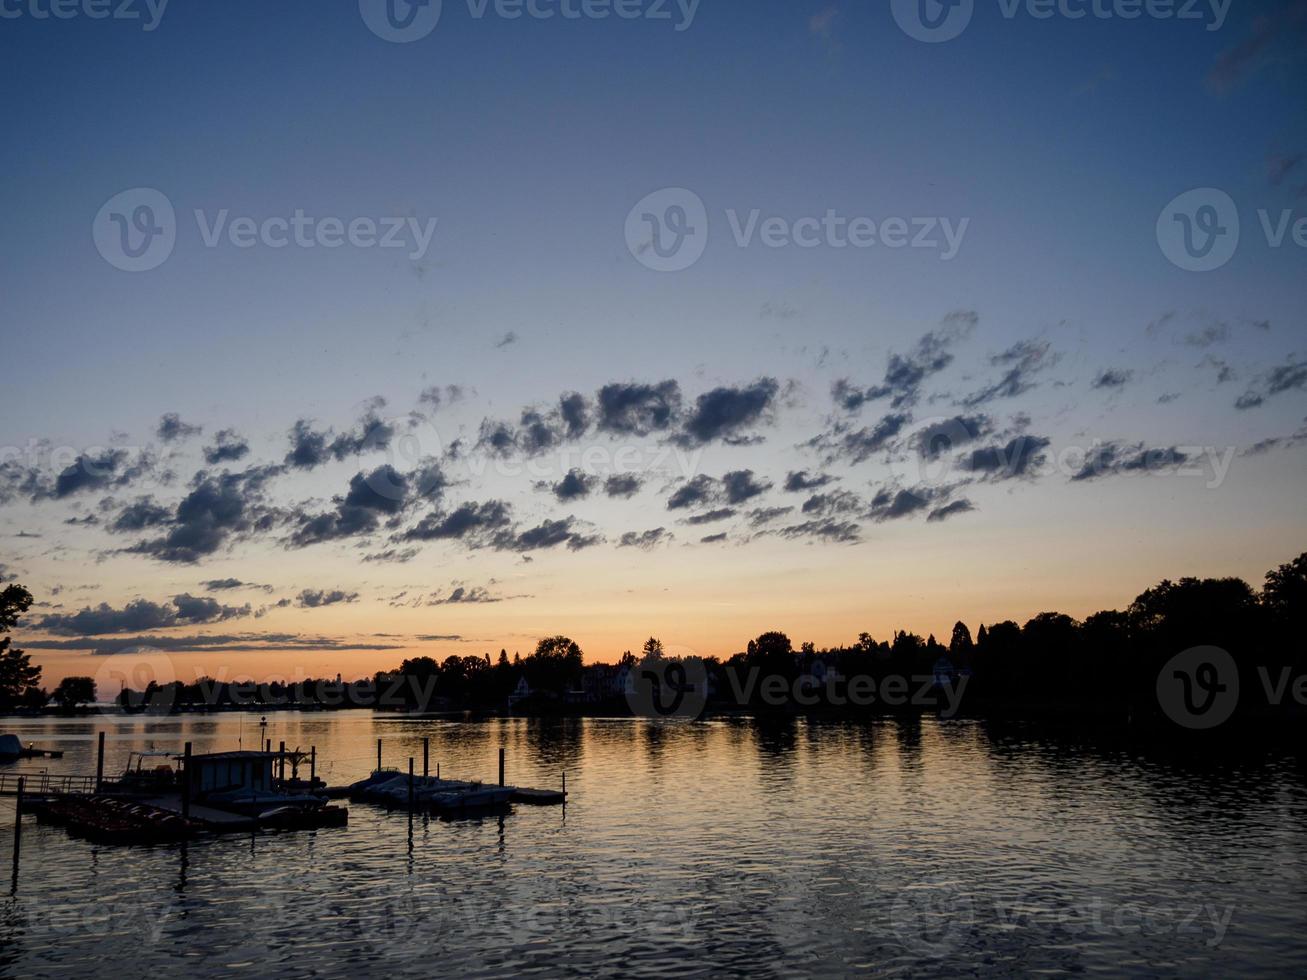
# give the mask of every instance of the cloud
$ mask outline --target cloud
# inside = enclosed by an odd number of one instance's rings
[[[606,481],[604,487],[605,494],[611,498],[629,498],[635,495],[642,487],[642,481],[639,476],[632,474],[619,474],[609,477]]]
[[[757,480],[753,471],[749,469],[727,472],[720,480],[727,502],[733,505],[742,503],[764,493],[773,487],[771,483]]]
[[[216,433],[214,444],[203,450],[204,459],[210,465],[217,465],[221,463],[238,461],[249,454],[250,448],[247,441],[232,429],[223,429]]]
[[[493,456],[506,458],[514,454],[518,447],[518,436],[514,429],[507,423],[498,420],[484,419],[481,424],[476,448]]]
[[[359,595],[355,592],[346,592],[342,590],[321,590],[305,589],[299,593],[295,600],[295,606],[304,609],[325,607],[336,604],[357,602]]]
[[[286,633],[246,633],[230,635],[146,635],[108,640],[98,638],[69,640],[24,640],[24,647],[36,649],[88,651],[96,655],[110,655],[134,651],[176,653],[209,651],[216,652],[248,652],[294,650],[316,651],[331,650],[383,651],[403,648],[401,644],[358,643],[345,638]]]
[[[702,445],[719,439],[733,445],[755,441],[758,437],[749,435],[747,430],[767,421],[780,386],[774,378],[764,377],[745,387],[719,387],[699,396],[693,410],[685,420],[679,441],[686,445]]]
[[[410,479],[386,463],[367,474],[358,473],[351,479],[348,491],[343,498],[338,498],[335,511],[304,518],[287,542],[291,547],[302,548],[313,544],[371,533],[378,528],[382,519],[395,517],[404,509],[410,490]]]
[[[1260,441],[1242,452],[1242,456],[1257,456],[1274,450],[1292,448],[1307,441],[1307,419],[1304,419],[1304,423],[1296,432],[1289,436],[1268,438]]]
[[[422,390],[418,397],[418,406],[434,413],[446,404],[453,404],[462,400],[465,393],[461,386],[454,384],[449,384],[444,386],[437,385],[428,387]]]
[[[271,527],[279,516],[266,505],[264,492],[267,479],[281,471],[275,467],[262,467],[236,473],[225,472],[217,476],[201,471],[193,481],[193,488],[177,506],[166,526],[168,530],[164,536],[139,542],[125,551],[150,556],[171,563],[194,563],[218,550],[234,538]]]
[[[790,493],[807,492],[824,486],[835,480],[833,476],[822,474],[810,476],[806,470],[789,471],[783,486],[784,491]]]
[[[35,471],[29,471],[21,476],[21,486],[30,491],[33,501],[47,498],[62,499],[86,492],[123,488],[151,472],[155,463],[154,456],[147,451],[140,451],[133,462],[129,451],[122,449],[90,450],[80,455],[56,476],[52,484]]]
[[[416,526],[401,534],[402,540],[415,541],[444,540],[461,540],[473,544],[484,543],[490,533],[506,527],[511,523],[510,506],[505,502],[496,499],[480,503],[471,502],[463,504],[452,512],[427,514]]]
[[[861,510],[863,506],[863,501],[857,494],[843,490],[837,490],[829,493],[814,494],[805,501],[801,509],[803,514],[827,516],[844,513],[852,513]]]
[[[704,474],[699,474],[681,486],[668,498],[667,509],[674,510],[709,503],[717,499],[719,492],[716,481]]]
[[[618,542],[618,547],[633,547],[645,550],[651,550],[659,545],[667,542],[672,539],[672,535],[662,526],[654,529],[641,532],[626,532],[622,534]]]
[[[748,520],[751,527],[759,528],[775,522],[793,512],[794,508],[790,506],[780,506],[768,508],[756,508],[748,512]]]
[[[776,533],[787,539],[797,539],[806,538],[825,542],[850,544],[860,542],[860,526],[852,522],[829,519],[817,519],[782,528]]]
[[[171,510],[155,502],[152,496],[141,496],[121,509],[108,526],[109,531],[117,533],[136,532],[168,523],[172,515]]]
[[[1035,374],[1054,365],[1060,360],[1060,356],[1051,350],[1051,345],[1047,341],[1023,340],[989,359],[993,366],[1007,368],[1000,378],[986,387],[962,400],[961,404],[966,407],[975,407],[995,400],[1016,397],[1034,389],[1038,385],[1031,379]]]
[[[245,582],[239,579],[229,577],[227,578],[206,580],[200,583],[206,590],[211,592],[244,589],[257,589],[267,592],[272,590],[271,586]]]
[[[707,544],[722,543],[727,540],[727,534],[724,532],[706,535],[700,539],[700,544]]]
[[[181,594],[164,603],[156,603],[143,599],[134,600],[120,610],[103,603],[96,607],[87,607],[73,614],[54,614],[43,617],[37,624],[39,628],[60,635],[95,636],[207,624],[253,615],[249,604],[239,607],[225,606],[210,598]]]
[[[507,530],[499,532],[492,543],[496,549],[522,552],[552,548],[564,544],[569,550],[576,551],[601,543],[603,539],[601,535],[584,533],[577,528],[581,525],[573,516],[557,520],[547,520],[536,526],[523,531]]]
[[[694,515],[686,519],[685,523],[694,526],[717,522],[728,519],[736,515],[737,511],[732,508],[720,508]]]
[[[566,437],[573,439],[581,437],[586,431],[590,425],[591,411],[589,403],[584,396],[576,392],[568,392],[561,396],[559,406],[559,413],[563,421]]]
[[[912,489],[882,489],[873,498],[868,516],[879,522],[900,519],[918,512],[928,507],[933,500],[945,495],[947,491],[935,487],[920,486]]]
[[[492,345],[497,349],[503,349],[516,343],[519,339],[517,334],[512,331],[508,331],[498,340]]]
[[[381,551],[364,554],[362,561],[370,563],[390,563],[401,564],[409,562],[420,553],[418,548],[407,548],[403,549],[389,548]]]
[[[1034,468],[1042,464],[1046,458],[1043,452],[1050,444],[1050,440],[1043,437],[1023,435],[1014,438],[1004,445],[992,445],[975,449],[958,463],[961,469],[981,474],[994,481],[1026,476]]]
[[[178,413],[165,413],[161,418],[156,431],[157,436],[161,441],[168,443],[185,439],[199,434],[203,431],[201,426],[188,424],[182,421]]]
[[[595,483],[595,478],[586,474],[574,467],[561,480],[550,488],[555,496],[560,502],[566,502],[587,497],[591,492]]]
[[[1105,476],[1134,472],[1143,472],[1178,466],[1187,461],[1188,455],[1174,447],[1145,448],[1143,444],[1126,445],[1113,442],[1104,444],[1088,455],[1081,469],[1070,478],[1075,482],[1081,482]]]
[[[611,383],[600,389],[596,399],[597,423],[600,430],[621,435],[645,436],[669,428],[679,416],[681,405],[680,386],[673,380],[667,380],[654,385],[638,383]]]
[[[956,416],[931,422],[923,427],[915,434],[914,439],[918,454],[922,459],[937,460],[942,454],[975,441],[992,430],[992,421],[985,413],[966,416]]]
[[[386,404],[386,400],[379,396],[369,401],[355,426],[350,430],[336,435],[332,430],[316,430],[311,420],[301,419],[295,422],[289,434],[291,446],[284,460],[286,466],[298,469],[313,469],[332,460],[340,462],[350,456],[388,449],[396,433],[394,424],[381,418],[378,413]]]
[[[927,522],[941,522],[953,516],[974,511],[975,507],[969,499],[959,499],[931,511],[927,517]]]
[[[1095,378],[1091,385],[1092,389],[1120,389],[1126,386],[1133,377],[1133,371],[1121,369],[1103,369]]]
[[[1235,403],[1237,409],[1244,410],[1262,405],[1267,399],[1281,393],[1307,388],[1307,362],[1300,361],[1292,354],[1284,364],[1277,366],[1261,375]]]
[[[821,449],[825,454],[826,463],[831,463],[842,460],[852,465],[860,463],[888,446],[912,419],[908,413],[895,413],[885,416],[873,426],[854,430],[846,423],[836,423],[831,430],[809,441],[808,445]]]
[[[955,357],[949,349],[965,339],[978,323],[978,315],[970,311],[959,311],[946,316],[940,327],[923,335],[912,351],[905,355],[890,354],[883,381],[880,385],[859,389],[846,380],[837,381],[832,389],[832,396],[838,405],[850,412],[858,410],[865,402],[891,397],[891,407],[895,409],[912,406],[919,399],[924,381],[949,366]]]
[[[490,604],[504,601],[505,597],[493,595],[488,588],[481,586],[468,587],[455,582],[448,593],[434,593],[426,600],[425,605],[434,606],[453,604]]]

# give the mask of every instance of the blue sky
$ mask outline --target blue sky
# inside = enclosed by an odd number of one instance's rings
[[[341,590],[357,599],[283,623],[276,608],[239,628],[361,636],[363,623],[408,616],[395,633],[455,636],[496,649],[561,629],[591,640],[587,654],[607,657],[673,620],[685,645],[729,653],[782,593],[795,603],[788,629],[833,644],[856,625],[944,630],[963,611],[1018,616],[1043,600],[1079,613],[1126,602],[1156,574],[1260,572],[1302,550],[1302,464],[1305,247],[1266,243],[1257,212],[1307,218],[1307,107],[1302,103],[1307,7],[1300,1],[1234,4],[1223,22],[1005,17],[999,2],[977,2],[972,22],[956,40],[930,45],[908,37],[883,4],[703,1],[684,31],[673,20],[507,19],[447,0],[431,35],[403,45],[375,37],[353,3],[174,3],[150,32],[137,21],[37,18],[26,1],[0,23],[5,102],[0,263],[6,403],[0,445],[148,449],[171,479],[54,499],[11,490],[0,508],[6,567],[46,593],[47,616],[77,611],[93,598],[48,597],[59,585],[90,585],[111,608],[198,592],[211,564],[291,598],[305,589]],[[476,443],[483,422],[617,383],[677,380],[688,417],[699,395],[719,387],[737,393],[761,378],[777,381],[764,413],[703,443],[699,469],[662,472],[634,498],[558,500],[548,489],[566,470],[552,455],[549,476],[462,472],[435,511],[490,497],[511,502],[522,525],[574,516],[605,543],[543,554],[441,541],[402,564],[359,566],[358,548],[381,553],[403,528],[291,549],[297,522],[331,508],[355,474]],[[455,384],[464,394],[423,419],[412,459],[388,449],[278,476],[269,491],[277,526],[234,535],[193,565],[153,560],[106,526],[136,496],[173,509],[206,465],[199,454],[220,429],[236,430],[250,450],[228,468],[281,463],[296,419],[346,432],[380,395],[379,418],[405,420],[425,388]],[[935,522],[886,520],[871,503],[879,490],[902,483],[913,431],[969,410],[985,411],[990,442],[1025,434],[1064,447],[1230,448],[1238,454],[1219,487],[1128,469],[1095,481],[1092,503],[1070,471],[948,487],[974,508]],[[862,501],[841,519],[860,526],[857,542],[759,532],[738,512],[719,545],[665,506],[684,480],[747,468],[775,486],[750,506],[799,506],[778,484],[791,470],[825,471]],[[409,249],[205,246],[195,210],[205,219],[313,217],[436,220],[431,246],[415,259]],[[931,248],[736,247],[727,214],[766,217],[965,221],[955,258]],[[658,274],[639,262],[622,229],[632,206],[659,188],[689,188],[706,206],[709,239],[702,258],[684,271]],[[176,208],[176,247],[159,267],[134,274],[114,267],[97,252],[91,228],[106,201],[131,188],[156,188]],[[1154,231],[1167,202],[1199,186],[1227,193],[1242,224],[1239,250],[1217,270],[1194,274],[1168,261]],[[848,413],[829,394],[840,378],[866,390],[958,310],[970,317],[904,413],[876,398]],[[871,580],[908,567],[913,601],[828,600],[755,578],[761,557],[821,567],[834,581]],[[451,590],[456,579],[519,596],[478,609],[390,610],[400,586]],[[1026,341],[1046,351],[1018,397],[966,405],[1005,370],[992,359]],[[821,440],[907,414],[898,436],[857,462],[822,449]],[[953,568],[974,574],[998,561],[1011,590],[955,587]],[[622,534],[663,526],[676,537],[658,553],[616,546]],[[997,560],[994,541],[1059,534],[1068,542],[1053,554],[1031,542]],[[205,431],[164,446],[156,430],[165,412]],[[1076,568],[1055,556],[1080,545],[1097,555]],[[611,427],[573,441],[612,448]],[[613,585],[596,613],[586,601],[601,581]],[[640,443],[666,449],[675,424]],[[1047,593],[1028,597],[1021,581],[1050,582]],[[717,614],[675,593],[719,601]]]

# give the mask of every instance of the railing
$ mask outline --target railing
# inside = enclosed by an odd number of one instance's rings
[[[17,794],[19,778],[23,780],[24,795],[56,795],[95,792],[95,776],[50,774],[41,772],[10,772],[0,774],[0,796],[13,796]]]

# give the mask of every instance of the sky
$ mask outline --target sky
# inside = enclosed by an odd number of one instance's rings
[[[1252,582],[1307,549],[1307,275],[1307,2],[877,2],[554,0],[167,3],[0,2],[3,115],[0,260],[0,578],[25,584],[37,600],[17,634],[52,684],[69,673],[116,679],[123,651],[143,649],[156,678],[366,675],[408,656],[528,652],[542,635],[570,634],[591,661],[610,661],[656,634],[671,649],[726,657],[769,628],[822,647],[905,629],[946,636],[953,625],[1121,607],[1163,576],[1240,575]]]

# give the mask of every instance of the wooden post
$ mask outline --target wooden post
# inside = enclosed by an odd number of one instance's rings
[[[97,794],[102,791],[105,748],[105,732],[101,731],[98,735],[97,763],[96,774],[95,789]]]
[[[565,770],[562,773],[562,793],[565,800],[567,793],[567,776]]]
[[[414,808],[415,798],[414,773],[414,761],[413,757],[409,757],[408,782],[408,806],[411,814]]]
[[[505,749],[501,747],[498,752],[499,760],[499,784],[501,787],[505,785]]]
[[[13,879],[12,886],[15,891],[17,887],[19,870],[24,790],[25,780],[20,776],[17,783],[17,790],[15,812],[15,821],[13,851]]]
[[[184,744],[182,786],[182,813],[183,819],[190,819],[190,808],[191,782],[190,778],[191,772],[192,743],[188,741]]]
[[[311,746],[310,761],[310,789],[312,789],[316,780],[316,746]]]
[[[279,741],[279,779],[284,785],[285,779],[286,758],[285,753],[285,741]]]
[[[440,764],[441,763],[437,762],[436,771],[436,776],[437,780],[440,780]]]
[[[429,738],[425,737],[423,739],[423,775],[424,779],[429,777]]]
[[[271,748],[271,739],[267,739],[266,742],[266,749],[265,747],[266,752],[271,753],[272,749]]]
[[[377,738],[377,763],[376,770],[380,772],[382,765],[382,742],[381,738]]]

